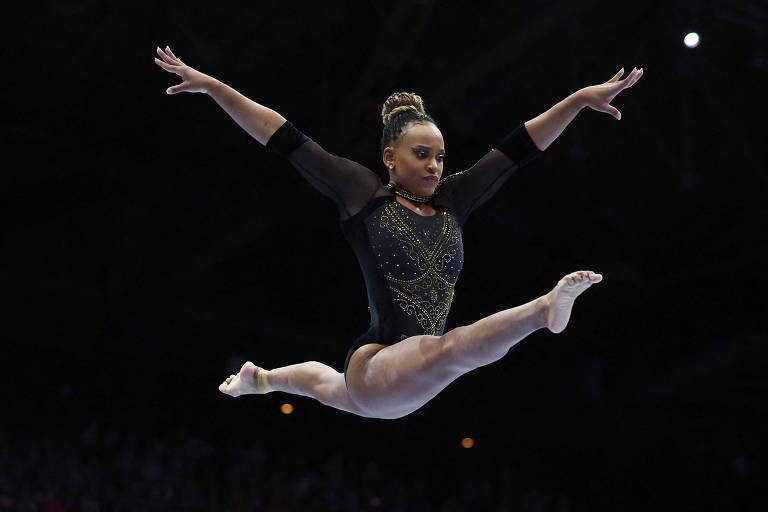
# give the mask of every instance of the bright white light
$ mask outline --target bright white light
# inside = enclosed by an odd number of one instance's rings
[[[693,48],[697,47],[700,41],[700,36],[696,32],[692,32],[687,34],[684,38],[684,44],[689,48]]]

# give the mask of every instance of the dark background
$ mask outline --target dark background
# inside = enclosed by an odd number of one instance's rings
[[[758,476],[765,468],[766,373],[766,212],[765,110],[767,9],[763,2],[691,1],[618,3],[605,1],[447,2],[385,2],[152,4],[62,3],[48,7],[18,5],[5,14],[2,47],[3,218],[0,284],[5,299],[0,384],[0,510],[643,510],[748,510],[765,497]],[[534,333],[502,360],[462,377],[420,410],[400,420],[367,420],[283,393],[233,399],[218,393],[217,385],[247,359],[269,368],[315,359],[342,370],[346,348],[368,325],[364,285],[354,257],[340,233],[333,204],[313,190],[285,161],[262,149],[204,94],[164,94],[179,79],[154,65],[155,46],[168,44],[183,61],[282,113],[326,149],[379,170],[380,105],[390,92],[405,90],[421,94],[447,140],[446,173],[467,168],[519,122],[530,119],[577,89],[607,80],[620,68],[645,67],[642,80],[614,100],[623,120],[585,109],[538,161],[518,173],[465,226],[466,262],[447,327],[462,325],[546,293],[565,272],[587,268],[604,273],[604,282],[585,293],[565,334]],[[698,49],[684,48],[681,38],[692,29],[703,35]],[[292,416],[279,413],[285,401],[296,407]],[[459,441],[469,435],[476,447],[464,450]]]

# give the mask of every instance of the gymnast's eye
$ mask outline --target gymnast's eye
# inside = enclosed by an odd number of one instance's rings
[[[414,151],[419,159],[422,159],[426,158],[427,155],[425,151],[419,150]]]
[[[439,162],[443,162],[445,158],[445,155],[443,154],[439,154],[437,157],[437,161]]]

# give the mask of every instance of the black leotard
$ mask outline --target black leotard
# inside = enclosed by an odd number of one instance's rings
[[[329,154],[287,121],[270,138],[266,147],[285,156],[316,189],[336,202],[340,213],[342,231],[358,258],[366,284],[371,318],[370,328],[353,343],[347,354],[344,366],[345,375],[352,355],[357,348],[368,343],[392,344],[412,335],[442,335],[452,298],[454,287],[463,263],[462,227],[469,214],[493,195],[513,172],[532,158],[539,152],[522,124],[468,170],[450,175],[440,181],[429,203],[437,213],[432,216],[421,216],[397,202],[394,195],[371,170],[350,160]]]

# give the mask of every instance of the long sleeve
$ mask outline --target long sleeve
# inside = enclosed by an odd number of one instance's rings
[[[471,212],[492,197],[515,171],[530,161],[541,153],[531,139],[523,124],[516,128],[506,138],[469,169],[446,177],[440,183],[436,191],[436,204],[444,203],[455,211],[460,223],[464,223]]]
[[[290,162],[311,185],[321,193],[330,198],[337,204],[342,219],[353,216],[362,209],[365,205],[382,187],[381,179],[372,171],[366,167],[348,159],[329,154],[320,146],[294,127],[290,121],[286,121],[272,136],[267,143],[267,148],[287,158]]]

